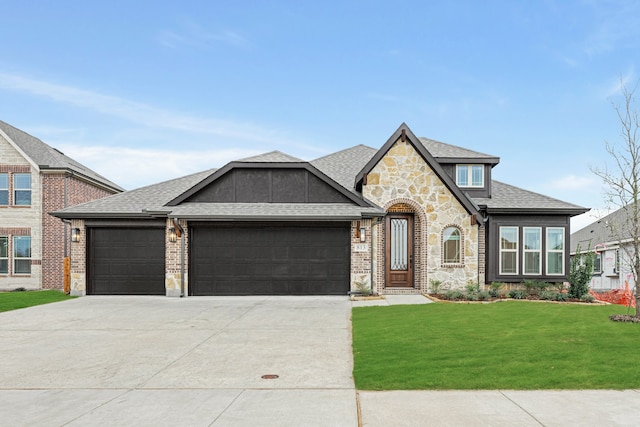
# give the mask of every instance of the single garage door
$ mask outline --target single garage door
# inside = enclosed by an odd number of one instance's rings
[[[332,224],[252,224],[226,224],[193,226],[190,231],[190,294],[195,295],[307,295],[320,294],[346,295],[349,289],[350,263],[350,232],[348,223]]]
[[[164,228],[124,228],[89,228],[88,255],[88,293],[96,295],[115,295],[119,294],[148,295],[165,295],[165,235]]]

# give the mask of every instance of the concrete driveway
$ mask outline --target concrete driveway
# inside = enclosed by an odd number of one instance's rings
[[[353,384],[350,319],[351,305],[347,297],[194,297],[181,299],[161,297],[92,296],[0,314],[0,418],[2,425],[64,426],[243,426],[247,425],[274,426],[358,426],[355,388]],[[265,375],[278,377],[264,380]]]

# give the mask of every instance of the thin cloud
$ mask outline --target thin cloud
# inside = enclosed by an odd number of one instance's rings
[[[186,150],[137,149],[108,146],[88,146],[75,144],[55,143],[56,147],[77,161],[88,166],[92,169],[127,189],[131,189],[206,170],[216,167],[220,167],[231,161],[260,154],[260,150],[250,149],[238,149],[234,148],[213,150],[185,151]]]
[[[637,2],[619,1],[611,2],[591,2],[591,6],[597,22],[590,34],[585,41],[584,51],[587,55],[592,56],[603,54],[615,50],[637,44],[640,33],[640,28],[637,24],[637,17],[640,12],[640,6]]]
[[[626,74],[617,77],[609,82],[604,90],[605,98],[609,98],[613,97],[618,96],[622,93],[622,87],[628,87],[635,79],[635,70],[632,66],[632,68],[628,70]]]
[[[324,149],[292,140],[281,131],[268,129],[249,123],[237,121],[198,117],[187,115],[138,102],[73,87],[56,84],[5,73],[0,73],[0,89],[11,90],[48,98],[61,103],[89,109],[134,123],[156,129],[166,129],[184,132],[230,138],[281,147],[287,146],[305,150],[316,153],[325,153]]]
[[[567,191],[574,191],[585,190],[593,188],[593,186],[597,184],[597,180],[593,177],[570,175],[566,175],[568,176],[561,177],[550,182],[547,187],[554,190]]]
[[[194,22],[190,21],[183,24],[179,30],[167,30],[163,31],[158,35],[157,39],[160,44],[166,47],[173,48],[179,48],[185,46],[203,48],[210,47],[217,44],[222,44],[231,46],[244,48],[249,46],[248,40],[243,36],[237,32],[226,29],[213,32],[206,29]]]

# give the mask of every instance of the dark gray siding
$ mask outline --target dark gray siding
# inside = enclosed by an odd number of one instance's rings
[[[460,188],[463,192],[468,194],[471,198],[487,198],[491,196],[491,181],[492,165],[486,164],[484,166],[484,188]],[[454,182],[456,182],[456,164],[441,164],[444,171],[451,177]],[[477,163],[469,162],[463,164],[479,164]]]
[[[568,215],[490,215],[486,225],[486,283],[494,282],[518,283],[527,280],[538,280],[550,282],[562,282],[568,279],[569,266],[570,232],[570,219]],[[519,270],[517,275],[499,275],[499,266],[500,249],[499,244],[499,230],[500,226],[515,226],[519,228],[519,244],[518,258]],[[523,275],[523,227],[542,227],[542,275]],[[563,257],[565,274],[561,276],[557,275],[546,275],[546,258],[545,254],[546,242],[546,227],[564,227],[564,253]]]
[[[305,169],[238,168],[230,171],[188,198],[186,202],[273,203],[353,203],[351,200]]]

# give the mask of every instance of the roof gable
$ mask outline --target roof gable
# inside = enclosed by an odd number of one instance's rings
[[[119,186],[87,167],[67,156],[63,153],[31,135],[0,120],[0,134],[30,162],[33,166],[42,171],[51,170],[67,170],[72,173],[83,176],[84,178],[106,187],[112,191],[120,192],[125,190]]]
[[[235,161],[226,165],[201,181],[169,202],[166,206],[177,206],[183,203],[303,203],[349,203],[361,206],[370,206],[362,198],[350,192],[309,163],[292,161],[286,162],[251,162]]]
[[[378,164],[391,148],[399,139],[410,144],[420,155],[431,169],[466,210],[470,214],[474,215],[481,221],[481,215],[473,202],[462,191],[455,183],[429,151],[413,133],[405,123],[402,123],[396,131],[368,162],[361,171],[357,174],[355,182],[355,189],[361,190],[367,175]]]
[[[441,163],[475,163],[490,164],[494,166],[499,163],[499,157],[489,155],[457,146],[426,138],[421,137],[419,140],[432,155],[436,159]]]

